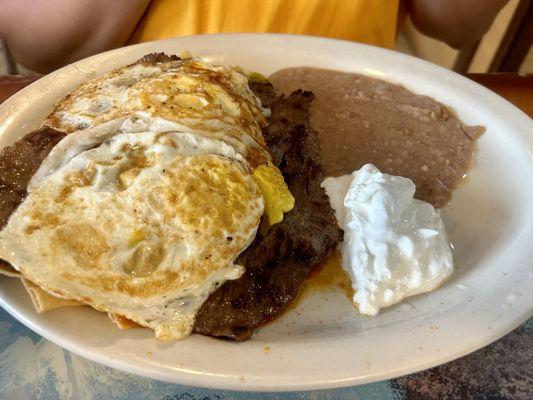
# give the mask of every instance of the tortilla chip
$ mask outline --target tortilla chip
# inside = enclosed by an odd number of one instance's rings
[[[142,326],[133,321],[123,316],[118,314],[108,313],[108,315],[112,322],[116,324],[119,328],[120,329],[130,329],[140,327]]]
[[[22,275],[16,270],[8,263],[5,261],[0,259],[0,275],[4,275],[10,277],[14,277],[18,278]]]
[[[24,278],[20,278],[31,299],[34,306],[39,313],[53,309],[68,306],[80,306],[85,304],[76,300],[63,299],[55,296],[47,292],[35,284]],[[125,317],[118,314],[107,313],[112,322],[116,324],[121,329],[127,329],[136,328],[141,326]]]
[[[45,311],[61,307],[70,306],[79,306],[84,304],[76,300],[63,299],[52,295],[42,289],[38,286],[24,278],[20,278],[23,284],[28,293],[37,312],[41,313]]]

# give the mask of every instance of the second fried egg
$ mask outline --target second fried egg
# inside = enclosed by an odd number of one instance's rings
[[[264,210],[263,196],[244,159],[230,146],[216,139],[183,131],[131,130],[137,125],[134,116],[115,120],[69,135],[53,149],[30,184],[28,196],[11,217],[7,225],[0,233],[0,258],[9,262],[27,278],[58,297],[79,300],[99,310],[121,315],[153,330],[159,339],[173,339],[183,337],[191,332],[196,312],[206,298],[224,281],[239,278],[244,267],[234,264],[235,259],[252,242]]]

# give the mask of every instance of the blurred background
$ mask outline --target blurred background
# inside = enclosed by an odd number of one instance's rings
[[[396,50],[427,60],[460,73],[515,72],[526,74],[533,73],[533,54],[531,48],[533,33],[533,13],[531,0],[510,0],[500,12],[489,30],[480,41],[469,46],[458,50],[450,47],[444,43],[428,37],[417,31],[408,18],[399,32],[396,44]],[[13,58],[6,47],[4,42],[0,40],[0,74],[28,74],[32,72],[21,65]]]
[[[461,73],[467,72],[471,73],[506,72],[533,73],[533,56],[532,49],[533,27],[533,2],[529,0],[511,0],[499,13],[489,30],[480,41],[460,50],[454,49],[441,42],[423,35],[417,31],[409,20],[407,20],[398,38],[396,50],[413,55]]]

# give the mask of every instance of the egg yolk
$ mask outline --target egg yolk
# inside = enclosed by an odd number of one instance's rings
[[[265,204],[265,212],[271,225],[281,222],[285,213],[293,209],[295,201],[285,182],[282,174],[279,169],[270,162],[256,168],[253,173],[253,177],[262,192]]]

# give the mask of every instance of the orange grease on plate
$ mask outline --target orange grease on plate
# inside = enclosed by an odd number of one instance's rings
[[[343,291],[350,300],[353,298],[353,291],[350,278],[346,272],[341,268],[341,259],[339,251],[335,250],[326,260],[325,262],[317,267],[315,272],[306,280],[300,289],[297,301],[313,291],[318,291],[323,292],[328,291],[339,290]]]

